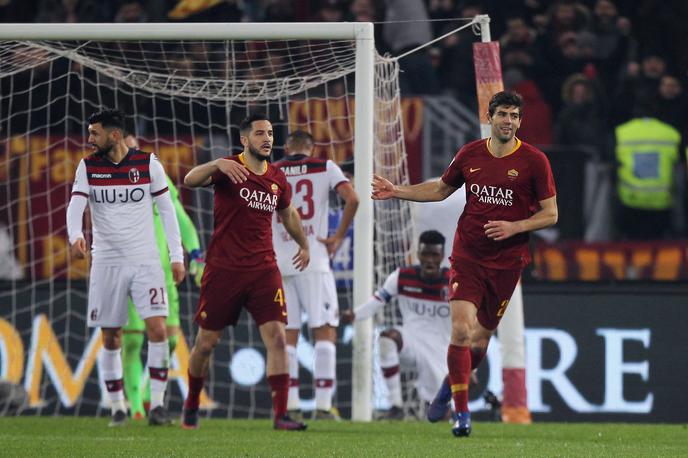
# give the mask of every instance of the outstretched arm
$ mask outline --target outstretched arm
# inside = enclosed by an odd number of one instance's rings
[[[434,181],[430,181],[414,185],[394,185],[386,179],[378,175],[374,175],[372,185],[372,199],[377,200],[384,200],[392,198],[419,202],[438,201],[444,200],[457,189],[445,183],[441,178]]]
[[[293,256],[292,261],[293,264],[298,270],[303,271],[308,265],[310,256],[309,253],[309,244],[304,232],[301,220],[295,208],[291,204],[287,207],[277,211],[282,223],[289,234],[300,247],[297,253]]]
[[[558,219],[558,212],[556,200],[556,196],[540,201],[540,210],[527,219],[512,222],[506,221],[490,221],[484,226],[486,236],[491,239],[498,241],[504,240],[518,233],[534,231],[554,225]]]

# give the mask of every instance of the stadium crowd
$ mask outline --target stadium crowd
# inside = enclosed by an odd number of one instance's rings
[[[675,173],[685,161],[685,139],[688,134],[686,83],[688,56],[684,53],[686,37],[681,28],[688,15],[688,3],[682,1],[560,0],[293,0],[42,0],[20,1],[4,0],[0,2],[0,22],[114,22],[207,21],[220,22],[371,21],[376,23],[376,45],[380,53],[397,57],[466,23],[464,19],[480,14],[490,15],[492,38],[499,41],[505,86],[522,94],[528,110],[525,116],[538,121],[526,123],[518,136],[551,154],[562,153],[595,159],[616,168],[617,189],[614,194],[618,235],[631,239],[660,238],[682,238],[686,229],[685,194],[680,186],[684,177]],[[477,108],[472,46],[481,37],[466,32],[455,34],[400,59],[402,95],[452,95],[474,112]],[[657,128],[672,146],[637,170],[616,146],[628,140],[618,128],[631,120],[652,117],[661,122],[657,126],[641,125],[647,136],[655,138]],[[644,195],[644,199],[665,202],[650,207],[634,194],[630,196],[619,188],[618,180],[645,195],[648,187],[628,175],[645,177],[661,175],[662,197]],[[562,221],[563,238],[581,237],[582,229],[575,224],[578,217]],[[633,232],[622,222],[655,219],[663,221]],[[560,188],[567,188],[567,181],[560,181]],[[553,159],[556,174],[558,160]],[[572,195],[580,196],[578,188]]]

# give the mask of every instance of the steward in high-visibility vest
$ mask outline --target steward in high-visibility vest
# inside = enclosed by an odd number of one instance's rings
[[[631,208],[645,210],[669,210],[673,204],[672,192],[674,167],[679,158],[679,149],[681,138],[680,132],[670,125],[654,118],[636,118],[616,127],[616,156],[618,164],[617,189],[620,200],[623,205]]]

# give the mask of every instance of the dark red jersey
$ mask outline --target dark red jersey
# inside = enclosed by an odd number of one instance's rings
[[[218,171],[211,177],[214,188],[214,229],[207,252],[207,263],[212,266],[224,269],[245,270],[269,269],[277,266],[272,243],[272,215],[274,211],[284,209],[290,205],[291,192],[283,172],[271,164],[266,163],[268,168],[262,176],[249,171],[248,181],[235,185],[224,173]],[[242,162],[239,156],[231,156],[226,159]]]
[[[529,233],[521,233],[502,241],[495,241],[486,237],[484,226],[489,221],[516,221],[528,218],[539,209],[539,202],[556,195],[554,180],[549,162],[545,154],[536,148],[517,139],[514,151],[500,158],[494,156],[488,151],[487,140],[483,139],[469,143],[461,148],[441,178],[446,184],[458,188],[466,184],[466,206],[459,220],[453,246],[452,259],[467,258],[486,267],[497,269],[509,269],[522,268],[530,262],[528,247]]]

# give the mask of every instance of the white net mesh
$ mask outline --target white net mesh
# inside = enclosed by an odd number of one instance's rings
[[[157,153],[174,183],[181,183],[185,173],[196,164],[240,150],[236,125],[251,111],[268,112],[276,131],[275,156],[280,158],[287,131],[304,128],[316,137],[316,155],[340,162],[353,154],[355,41],[285,41],[73,42],[0,41],[0,243],[0,310],[0,377],[24,385],[36,413],[99,414],[105,405],[95,368],[95,355],[100,347],[98,335],[86,329],[85,320],[88,265],[69,258],[65,216],[76,165],[91,150],[86,143],[85,118],[105,106],[120,108],[133,115],[131,129],[143,150]],[[215,351],[203,404],[214,417],[262,417],[270,415],[270,395],[264,376],[264,350],[253,322],[245,315]],[[402,134],[397,63],[377,57],[375,68],[375,171],[397,183],[409,182]],[[412,228],[408,205],[397,200],[375,206],[376,282],[409,258]],[[192,322],[199,291],[188,279],[179,287],[182,329],[186,338],[178,345],[170,377],[170,408],[178,410],[186,390],[186,365],[195,330]],[[212,191],[180,188],[181,198],[200,235],[202,247],[206,247],[212,230]],[[337,397],[335,402],[346,415],[350,406],[350,335],[340,332]],[[312,374],[304,356],[301,371],[302,398],[307,405]],[[341,307],[351,306],[351,282],[340,282]],[[303,355],[308,355],[309,345],[305,340]],[[343,279],[351,273],[339,272]]]

